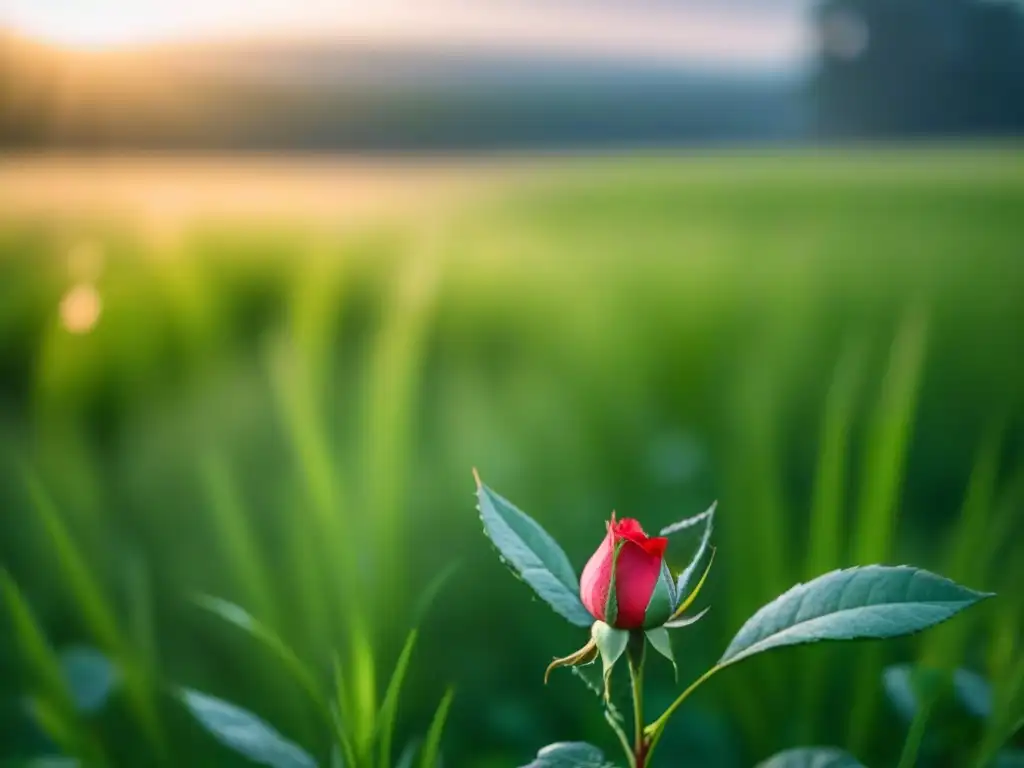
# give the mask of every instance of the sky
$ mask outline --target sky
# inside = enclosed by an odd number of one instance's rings
[[[94,48],[144,44],[159,41],[250,37],[273,38],[325,38],[471,44],[552,52],[565,51],[610,56],[730,60],[739,63],[785,64],[805,54],[808,46],[804,0],[544,0],[237,0],[0,0],[0,23],[24,35],[67,46]]]

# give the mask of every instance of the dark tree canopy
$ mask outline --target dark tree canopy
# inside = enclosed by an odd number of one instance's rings
[[[942,135],[994,135],[1019,133],[1024,127],[1024,7],[1014,0],[823,0],[814,11],[821,44],[818,65],[812,85],[819,133],[832,137]]]

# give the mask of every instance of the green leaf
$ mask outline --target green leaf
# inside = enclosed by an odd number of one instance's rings
[[[436,768],[439,762],[440,744],[448,714],[453,700],[455,692],[453,688],[448,688],[435,713],[427,733],[421,753],[420,764],[421,768]]]
[[[663,626],[667,629],[675,629],[685,627],[696,623],[706,615],[710,609],[710,605],[693,616],[685,616],[681,618],[668,622]]]
[[[118,668],[103,654],[96,649],[83,646],[74,646],[64,650],[58,655],[62,673],[77,711],[84,713],[95,713],[102,709],[120,682],[120,674]]]
[[[418,626],[422,624],[433,603],[444,587],[462,565],[461,561],[451,561],[437,574],[430,580],[418,598],[412,611],[413,625]]]
[[[182,701],[201,725],[225,746],[257,763],[274,768],[316,768],[316,764],[312,757],[299,747],[286,739],[265,722],[253,714],[236,706],[194,690],[185,689],[180,692]]]
[[[826,747],[806,747],[786,750],[777,754],[758,764],[755,768],[865,768],[858,760],[848,753],[838,748]]]
[[[645,632],[647,638],[656,651],[671,662],[678,681],[678,669],[674,657],[668,630],[664,627],[649,629]]]
[[[713,527],[713,520],[717,505],[717,500],[704,512],[666,527],[660,531],[660,536],[668,536],[680,531],[688,529],[703,523],[704,529],[699,545],[692,559],[685,569],[680,573],[676,585],[676,608],[686,596],[686,588],[697,569],[708,547]]]
[[[596,747],[584,742],[558,742],[542,748],[537,754],[536,759],[521,768],[613,768],[612,764],[606,761],[602,751]]]
[[[480,482],[477,476],[479,509],[486,533],[498,549],[504,561],[544,600],[565,619],[576,626],[589,627],[594,620],[579,598],[579,583],[568,558],[556,541],[534,520]]]
[[[675,585],[667,564],[662,562],[660,571],[648,603],[645,609],[643,628],[659,627],[664,625],[672,616],[678,605],[675,589]]]
[[[914,633],[942,622],[964,609],[991,595],[974,591],[927,571],[907,566],[892,567],[873,565],[830,572],[807,583],[797,585],[759,610],[738,632],[717,664],[723,666],[773,648],[827,640],[845,640],[867,638],[887,638]]]

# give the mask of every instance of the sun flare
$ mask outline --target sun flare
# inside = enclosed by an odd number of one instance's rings
[[[246,36],[330,35],[368,40],[389,39],[408,42],[448,42],[574,51],[609,56],[623,55],[667,58],[696,57],[765,62],[790,60],[806,48],[806,30],[794,18],[764,13],[739,13],[707,8],[680,10],[669,8],[639,10],[600,3],[596,8],[561,2],[550,5],[499,3],[482,5],[471,0],[380,0],[369,4],[354,0],[169,0],[2,0],[5,6],[0,26],[8,25],[26,35],[64,47],[101,48],[148,44],[157,41]]]
[[[129,0],[100,0],[91,3],[56,0],[52,2],[30,4],[15,8],[14,26],[22,33],[53,44],[79,48],[98,48],[146,41],[174,31],[166,12],[151,4]]]
[[[24,34],[61,46],[83,48],[100,48],[146,43],[166,39],[196,36],[211,32],[228,31],[280,6],[256,0],[247,3],[240,0],[178,0],[174,2],[159,2],[155,0],[46,0],[42,2],[19,2],[12,3],[8,13],[13,27]]]

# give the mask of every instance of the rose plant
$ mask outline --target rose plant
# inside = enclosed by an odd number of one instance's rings
[[[604,537],[578,577],[563,549],[537,522],[482,483],[476,471],[478,509],[487,535],[497,548],[504,562],[565,620],[591,632],[588,641],[576,652],[551,661],[544,675],[545,683],[553,670],[590,664],[602,659],[605,718],[615,732],[630,768],[648,768],[671,717],[694,691],[717,672],[769,649],[821,641],[895,637],[927,629],[990,596],[915,567],[870,565],[832,571],[789,590],[757,611],[739,630],[717,663],[684,689],[662,714],[650,722],[645,722],[643,688],[644,662],[647,644],[675,665],[670,632],[698,621],[709,610],[688,614],[710,571],[714,550],[710,545],[716,506],[661,530],[658,536],[649,536],[636,519],[610,517]],[[580,742],[563,742],[545,747],[527,768],[612,767],[598,748]],[[860,765],[854,757],[836,748],[798,748],[779,753],[762,764],[761,768],[791,768],[814,765],[823,768],[855,768]],[[632,739],[609,698],[612,671],[624,657],[630,673],[633,717]],[[702,526],[698,548],[687,567],[675,578],[664,559],[672,533]],[[690,585],[706,558],[706,564],[691,590]],[[671,765],[684,764],[677,757]]]

